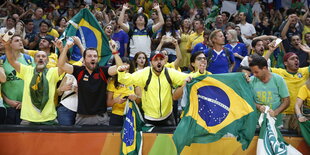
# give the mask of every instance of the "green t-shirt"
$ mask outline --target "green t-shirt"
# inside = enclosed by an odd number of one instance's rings
[[[274,110],[278,108],[279,107],[281,103],[281,99],[289,96],[289,94],[287,86],[283,78],[275,73],[271,73],[272,76],[270,80],[266,83],[264,83],[257,78],[253,76],[251,78],[250,84],[254,92],[255,96],[255,102],[259,104],[267,105],[268,106],[272,109]],[[276,124],[278,127],[278,125],[282,124],[282,117],[280,113],[277,117],[277,121]]]
[[[8,97],[9,99],[22,102],[23,90],[24,82],[20,78],[16,77],[16,72],[14,68],[10,65],[7,58],[3,64],[3,67],[5,71],[6,78],[6,82],[2,84],[2,93]],[[35,66],[34,63],[34,61],[32,57],[29,58],[31,58],[31,62],[27,62],[23,55],[22,55],[18,58],[18,62],[22,63],[22,64]],[[4,106],[7,107],[11,107],[6,103],[4,101]]]

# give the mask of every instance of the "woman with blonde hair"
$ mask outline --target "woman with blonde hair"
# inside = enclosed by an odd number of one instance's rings
[[[226,32],[226,38],[228,42],[224,47],[232,51],[235,57],[235,65],[233,69],[233,73],[234,71],[235,73],[240,66],[240,64],[244,57],[248,55],[248,52],[245,44],[244,43],[240,43],[238,39],[238,35],[236,30],[232,29],[231,29]]]

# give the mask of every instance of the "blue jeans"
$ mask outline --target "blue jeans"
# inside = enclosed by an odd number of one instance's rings
[[[67,126],[74,125],[75,123],[76,112],[70,110],[64,106],[60,104],[60,105],[57,109],[57,118],[59,125],[63,125]]]

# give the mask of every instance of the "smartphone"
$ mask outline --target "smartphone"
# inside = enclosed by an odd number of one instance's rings
[[[275,42],[275,47],[277,47],[282,41],[282,39],[278,38],[277,38]]]
[[[67,77],[66,85],[67,84],[73,83],[73,78],[71,77]]]
[[[9,31],[5,33],[3,37],[3,40],[6,42],[11,39],[14,34],[13,32]]]
[[[72,37],[68,37],[66,41],[66,44],[70,45],[73,44],[74,40],[73,41]]]

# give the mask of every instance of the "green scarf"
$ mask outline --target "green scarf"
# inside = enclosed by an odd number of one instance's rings
[[[30,94],[31,100],[34,106],[38,108],[41,112],[49,99],[49,87],[48,82],[46,78],[46,76],[48,69],[44,68],[43,72],[41,73],[36,71],[38,70],[34,69],[34,74],[31,81],[30,86]]]

